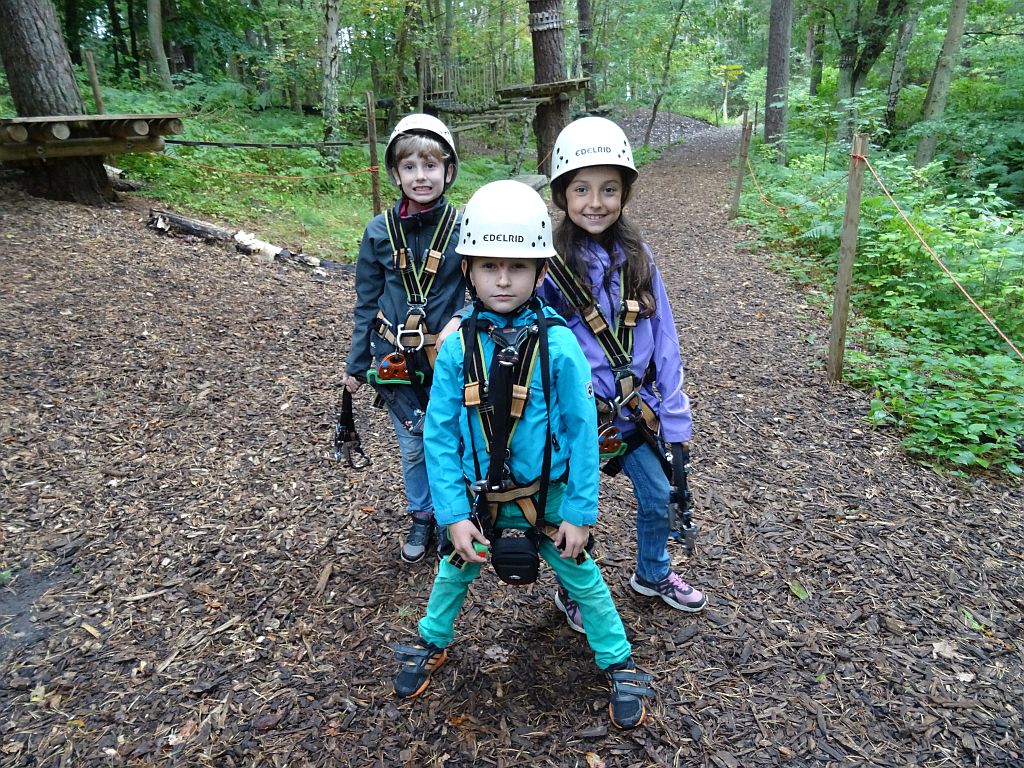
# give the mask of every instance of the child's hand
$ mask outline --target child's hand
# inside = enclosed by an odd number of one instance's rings
[[[350,393],[355,393],[361,385],[361,382],[353,376],[350,375],[345,377],[343,383],[345,387]]]
[[[589,538],[590,532],[588,526],[578,526],[563,520],[553,542],[561,551],[561,558],[576,558],[583,552]]]
[[[490,543],[473,522],[467,519],[455,522],[447,526],[448,534],[457,553],[467,562],[484,563],[487,559],[486,553],[477,552],[473,545],[475,541],[488,548]]]
[[[457,316],[451,319],[440,331],[437,335],[435,343],[435,349],[439,351],[445,339],[451,334],[457,331],[461,324],[461,319]]]

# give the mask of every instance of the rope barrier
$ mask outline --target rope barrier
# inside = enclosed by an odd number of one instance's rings
[[[165,143],[183,146],[199,146],[241,148],[321,148],[351,146],[366,146],[365,142],[342,141],[336,142],[302,143],[264,143],[242,142],[220,142],[165,139]]]
[[[786,211],[796,210],[805,205],[819,201],[824,198],[826,194],[843,183],[847,182],[847,176],[841,177],[801,202],[789,207],[780,206],[769,199],[763,194],[759,185],[748,155],[746,159],[748,169],[760,197],[766,204],[777,209],[787,220]]]
[[[970,303],[981,315],[1020,359],[1024,362],[1024,355],[1018,348],[989,316],[946,266],[924,239],[910,220],[900,207],[886,187],[866,156],[851,153],[850,157],[864,162],[881,189],[917,238],[943,271]],[[771,207],[775,208],[785,218],[792,223],[785,207],[777,205],[764,194],[758,182],[753,166],[747,156],[747,165],[756,190],[761,200]],[[828,191],[847,179],[840,179],[824,191]],[[789,210],[793,210],[806,203],[801,203]],[[813,198],[805,202],[811,202]]]
[[[1024,362],[1024,355],[981,307],[959,281],[946,266],[924,239],[917,229],[900,207],[882,181],[866,156],[851,154],[851,157],[864,162],[883,192],[899,213],[914,234],[931,256],[954,284],[973,306],[1016,354]]]
[[[255,178],[261,178],[285,180],[298,180],[303,181],[363,174],[364,173],[379,173],[379,166],[371,166],[361,170],[312,175],[283,175],[265,174],[241,171],[216,167],[184,160],[171,156],[163,155],[166,159],[176,162],[186,164],[190,167],[196,167],[211,171]]]

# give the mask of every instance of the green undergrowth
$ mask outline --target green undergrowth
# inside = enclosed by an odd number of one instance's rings
[[[146,186],[142,193],[182,212],[254,232],[259,238],[293,250],[339,261],[354,261],[363,229],[373,214],[369,148],[355,136],[341,138],[357,144],[339,147],[337,161],[331,161],[312,148],[197,147],[168,144],[164,152],[118,156],[117,161],[131,179],[144,181]],[[322,140],[322,121],[283,110],[255,112],[224,108],[189,114],[184,120],[185,133],[170,139],[235,143],[314,143]],[[512,169],[495,157],[462,157],[458,179],[448,195],[455,204],[463,204],[474,190],[491,180],[508,177]],[[173,106],[144,103],[139,94],[129,93],[123,111],[173,112]],[[384,207],[393,203],[397,191],[386,176],[380,176],[380,197]],[[384,144],[378,145],[378,158],[383,159]]]
[[[941,472],[964,476],[987,471],[1018,478],[1024,473],[1024,364],[923,246],[869,172],[865,176],[857,250],[850,299],[851,311],[843,380],[873,393],[867,420],[877,427],[897,429],[905,449],[914,459]],[[932,166],[916,171],[904,156],[872,148],[868,157],[880,178],[933,251],[992,320],[1020,350],[1024,341],[1024,215],[996,194],[994,186],[968,193],[948,191],[941,183],[941,168]],[[748,181],[742,212],[758,233],[758,244],[774,253],[777,265],[810,288],[811,301],[831,310],[845,200],[849,156],[833,148],[831,159],[814,142],[801,143],[798,136],[789,145],[789,166],[775,165],[769,148],[755,147],[751,155],[761,189],[784,213],[763,203]]]

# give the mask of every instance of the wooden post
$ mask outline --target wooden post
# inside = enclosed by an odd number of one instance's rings
[[[749,142],[751,138],[753,130],[753,125],[748,123],[746,110],[743,111],[742,118],[742,126],[738,157],[737,178],[732,201],[728,213],[728,218],[733,219],[738,215],[739,205],[747,160]]]
[[[417,95],[417,113],[423,113],[424,107],[424,79],[426,75],[425,68],[425,49],[421,47],[418,52],[419,66],[418,86]]]
[[[366,91],[368,139],[371,166],[378,167],[376,124],[376,101],[372,91]],[[380,176],[379,170],[373,170],[371,174],[371,185],[374,215],[378,215],[381,211]]]
[[[85,49],[84,56],[86,61],[88,73],[92,89],[95,104],[96,114],[104,114],[105,110],[100,92],[99,83],[92,50]]]
[[[753,126],[752,130],[756,133],[758,121],[758,114],[759,102],[755,101],[755,108],[754,113]]]
[[[853,141],[845,210],[842,230],[839,261],[835,289],[827,367],[828,381],[834,383],[841,380],[849,309],[849,297],[852,279],[852,270],[856,250],[864,169],[864,162],[859,158],[867,156],[868,138],[866,134],[856,134]]]

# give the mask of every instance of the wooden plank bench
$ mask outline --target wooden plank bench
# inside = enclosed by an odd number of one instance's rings
[[[183,133],[182,113],[163,114],[77,115],[0,118],[0,161],[32,160],[81,156],[98,156],[137,152],[162,151],[164,147],[164,136]]]

